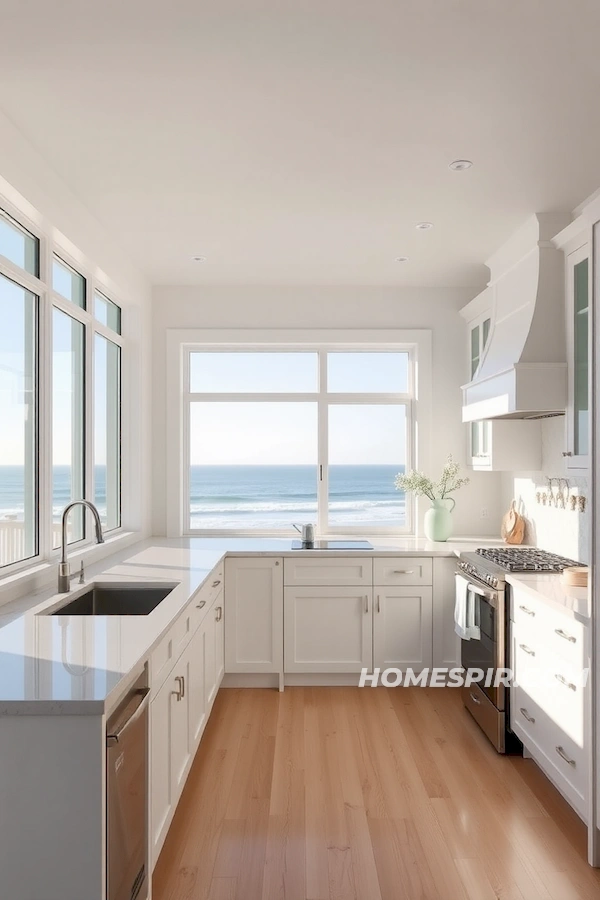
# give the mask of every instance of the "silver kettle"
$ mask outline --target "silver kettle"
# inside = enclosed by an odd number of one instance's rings
[[[293,524],[293,527],[301,534],[302,544],[310,544],[314,543],[315,533],[313,524],[304,524],[300,526]]]

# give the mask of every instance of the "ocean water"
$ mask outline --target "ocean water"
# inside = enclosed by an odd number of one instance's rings
[[[317,466],[192,466],[190,474],[190,525],[192,529],[289,529],[291,523],[315,522],[317,513]],[[329,524],[336,527],[350,526],[401,527],[405,522],[405,494],[394,489],[394,475],[403,470],[402,466],[337,465],[329,467]]]
[[[317,466],[192,466],[190,474],[190,525],[192,529],[289,529],[292,523],[317,522]],[[329,466],[329,524],[341,528],[347,526],[402,527],[405,522],[405,494],[394,489],[394,475],[403,470],[402,466]],[[22,520],[24,507],[23,467],[0,466],[0,518]],[[62,510],[71,498],[70,468],[66,466],[56,466],[53,473],[53,519],[58,523]],[[95,469],[96,489],[95,501],[102,516],[106,512],[105,467],[99,466]]]
[[[24,470],[22,466],[0,466],[0,519],[8,518],[22,521],[24,510]],[[55,466],[53,470],[53,495],[52,499],[53,513],[53,521],[58,522],[63,509],[71,499],[71,471],[69,466]],[[106,514],[106,470],[104,466],[96,466],[95,471],[95,502],[101,515]]]

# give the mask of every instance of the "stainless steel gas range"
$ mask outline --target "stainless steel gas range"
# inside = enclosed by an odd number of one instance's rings
[[[506,583],[506,574],[528,572],[561,573],[565,567],[578,565],[577,562],[537,549],[500,547],[496,548],[480,548],[476,552],[460,553],[457,576],[457,589],[464,589],[464,578],[476,608],[480,637],[461,640],[461,663],[464,669],[480,669],[486,674],[468,686],[463,687],[463,700],[466,707],[498,751],[504,753],[521,746],[510,730],[510,691],[496,675],[498,669],[508,669],[509,663],[508,642],[510,585]]]

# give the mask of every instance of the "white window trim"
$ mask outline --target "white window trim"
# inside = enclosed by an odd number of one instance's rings
[[[415,382],[412,415],[415,426],[410,465],[426,470],[429,466],[432,407],[432,338],[430,330],[330,329],[168,329],[166,339],[166,427],[167,438],[165,479],[167,491],[167,537],[179,537],[189,535],[269,536],[288,537],[283,530],[191,531],[187,524],[188,515],[187,494],[189,444],[187,426],[187,409],[190,397],[206,400],[214,395],[190,395],[188,391],[186,359],[190,349],[201,347],[206,350],[261,350],[282,351],[286,350],[377,351],[410,350],[414,355]],[[407,535],[421,533],[419,509],[416,500],[411,532],[401,528],[338,528],[337,533],[396,534]],[[372,398],[364,394],[346,394],[343,403],[373,403]],[[323,480],[319,484],[319,509],[323,512],[327,490],[326,467]],[[282,395],[263,394],[261,400],[282,399]],[[291,402],[306,399],[302,394],[294,394]],[[375,402],[385,403],[384,395],[380,394]],[[228,394],[227,399],[231,402],[237,395]],[[246,402],[249,398],[248,394],[238,396]],[[331,528],[325,533],[331,535],[337,531]],[[402,394],[388,395],[397,400]],[[321,405],[322,411],[328,408],[325,401]],[[310,393],[310,401],[316,396]],[[291,395],[285,395],[286,403]]]
[[[129,542],[134,531],[127,526],[135,517],[129,475],[131,450],[133,437],[127,412],[134,375],[131,368],[133,362],[126,333],[127,304],[115,288],[98,275],[98,269],[90,260],[74,258],[49,224],[42,227],[6,197],[0,193],[0,208],[19,225],[39,240],[39,278],[28,273],[0,254],[0,273],[39,297],[38,314],[38,493],[39,515],[38,552],[35,556],[0,567],[0,581],[1,603],[8,602],[5,594],[14,593],[15,578],[26,590],[30,584],[39,585],[41,573],[58,558],[61,549],[52,547],[52,312],[54,306],[86,326],[85,355],[85,403],[87,422],[85,436],[85,471],[86,497],[94,499],[94,407],[93,402],[94,334],[100,334],[121,348],[121,526],[105,532],[107,541],[112,545],[109,552],[114,552],[117,539]],[[86,310],[52,290],[52,263],[55,255],[82,276],[86,283]],[[94,295],[97,291],[121,308],[121,336],[94,318]],[[69,544],[68,557],[87,555],[98,558],[107,554],[99,548],[92,553],[95,542],[93,531],[88,521],[87,539]]]

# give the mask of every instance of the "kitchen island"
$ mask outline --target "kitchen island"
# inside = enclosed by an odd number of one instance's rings
[[[378,652],[389,666],[400,651],[410,664],[454,664],[457,659],[452,620],[454,559],[460,551],[499,541],[462,540],[438,544],[411,538],[377,540],[372,551],[292,551],[290,539],[213,539],[145,540],[90,569],[88,583],[63,596],[50,589],[1,608],[0,630],[0,854],[3,889],[10,898],[54,900],[103,900],[106,889],[106,721],[140,676],[150,688],[148,828],[148,869],[156,863],[220,684],[355,683],[362,664],[370,668]],[[51,615],[62,605],[87,590],[90,583],[120,585],[142,583],[175,585],[165,599],[148,615],[82,616]],[[226,572],[250,563],[259,568],[260,578],[279,569],[281,577],[270,582],[276,593],[249,596],[259,606],[244,620],[250,609]],[[376,634],[393,634],[399,616],[410,625],[408,642],[399,647],[377,640]],[[292,611],[299,630],[284,634],[283,606]],[[323,642],[324,622],[334,626],[337,643]],[[378,631],[374,622],[386,612],[386,628]],[[325,618],[310,619],[316,609]],[[244,574],[238,587],[250,583]],[[273,648],[272,659],[263,649]]]

